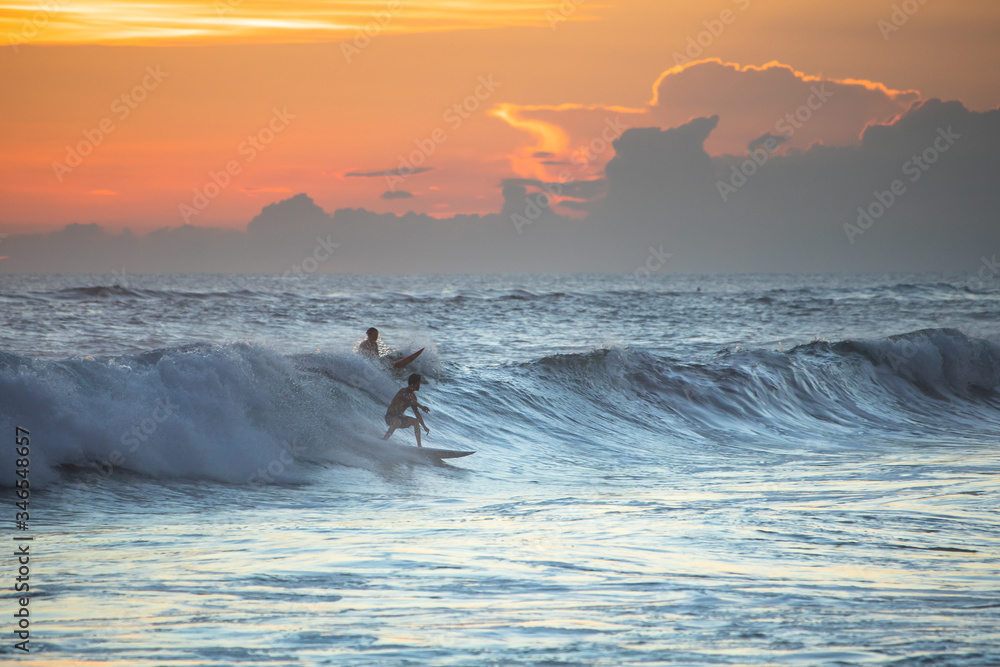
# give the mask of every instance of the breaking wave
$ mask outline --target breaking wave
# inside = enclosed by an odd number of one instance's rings
[[[734,451],[829,450],[919,443],[924,436],[989,441],[1000,435],[1000,345],[950,329],[929,329],[876,340],[815,341],[786,351],[754,349],[723,350],[712,359],[695,361],[663,357],[641,349],[617,347],[546,356],[529,362],[474,369],[443,368],[431,349],[413,364],[416,370],[440,378],[427,389],[436,435],[455,447],[483,445],[484,432],[501,457],[532,453],[581,460],[598,467],[607,455],[661,456],[679,452],[728,457]],[[402,381],[381,365],[349,352],[287,355],[263,345],[235,344],[193,344],[130,355],[46,360],[0,352],[0,425],[11,434],[17,425],[31,430],[33,481],[51,482],[69,471],[126,472],[153,477],[206,479],[241,485],[258,481],[303,482],[311,465],[356,465],[371,453],[365,447],[381,435],[384,408]]]

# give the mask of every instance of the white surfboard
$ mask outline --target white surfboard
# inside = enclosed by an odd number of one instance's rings
[[[434,460],[438,460],[465,457],[475,453],[474,451],[452,450],[396,444],[388,444],[393,448],[409,455],[419,456]]]

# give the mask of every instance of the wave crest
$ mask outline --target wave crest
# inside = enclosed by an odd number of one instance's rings
[[[437,434],[450,444],[476,444],[486,432],[507,440],[514,456],[521,442],[552,457],[583,457],[599,467],[613,450],[618,458],[643,449],[654,457],[679,446],[689,455],[717,452],[720,444],[745,450],[858,447],[944,434],[956,439],[966,431],[975,442],[994,441],[999,408],[1000,347],[990,341],[972,338],[955,329],[928,329],[875,340],[814,341],[785,351],[755,349],[723,351],[710,360],[694,361],[665,357],[643,349],[608,347],[580,353],[549,355],[528,363],[450,373],[433,388]],[[12,433],[16,425],[32,431],[33,480],[55,479],[60,468],[69,467],[110,472],[121,470],[156,477],[208,479],[240,484],[262,481],[300,482],[307,464],[352,459],[380,434],[383,411],[402,381],[384,367],[352,352],[285,355],[262,345],[202,343],[113,357],[42,360],[0,352],[0,427]],[[436,368],[437,358],[431,348],[420,358]]]

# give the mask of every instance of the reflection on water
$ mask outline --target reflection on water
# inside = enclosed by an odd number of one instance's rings
[[[903,467],[891,457],[828,463],[822,470],[794,464],[731,471],[721,477],[707,470],[680,475],[660,468],[657,483],[645,488],[595,485],[584,493],[507,495],[511,484],[432,467],[411,466],[409,487],[400,489],[397,470],[387,478],[369,475],[361,489],[335,489],[346,480],[342,468],[326,469],[327,484],[260,490],[192,485],[189,499],[170,498],[172,517],[115,516],[116,492],[110,482],[104,489],[105,518],[65,525],[44,537],[54,565],[50,601],[38,605],[50,650],[138,665],[212,661],[280,664],[324,659],[357,663],[530,664],[553,660],[583,665],[675,660],[695,664],[881,664],[898,656],[954,655],[959,641],[967,658],[951,664],[988,664],[999,642],[1000,531],[994,514],[1000,467],[990,452],[956,462],[943,450]],[[47,498],[56,511],[91,493],[83,486]],[[160,489],[151,482],[144,490],[152,503]]]

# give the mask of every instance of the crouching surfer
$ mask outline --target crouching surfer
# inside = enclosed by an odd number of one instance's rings
[[[420,427],[424,428],[425,432],[430,433],[417,408],[429,413],[429,408],[419,404],[416,397],[415,392],[419,390],[421,382],[421,375],[414,373],[408,377],[408,386],[398,391],[389,405],[385,415],[385,422],[389,428],[382,439],[386,440],[393,434],[396,429],[413,427],[418,447],[422,447],[421,440]],[[410,417],[404,414],[408,408],[412,408],[416,418]]]

